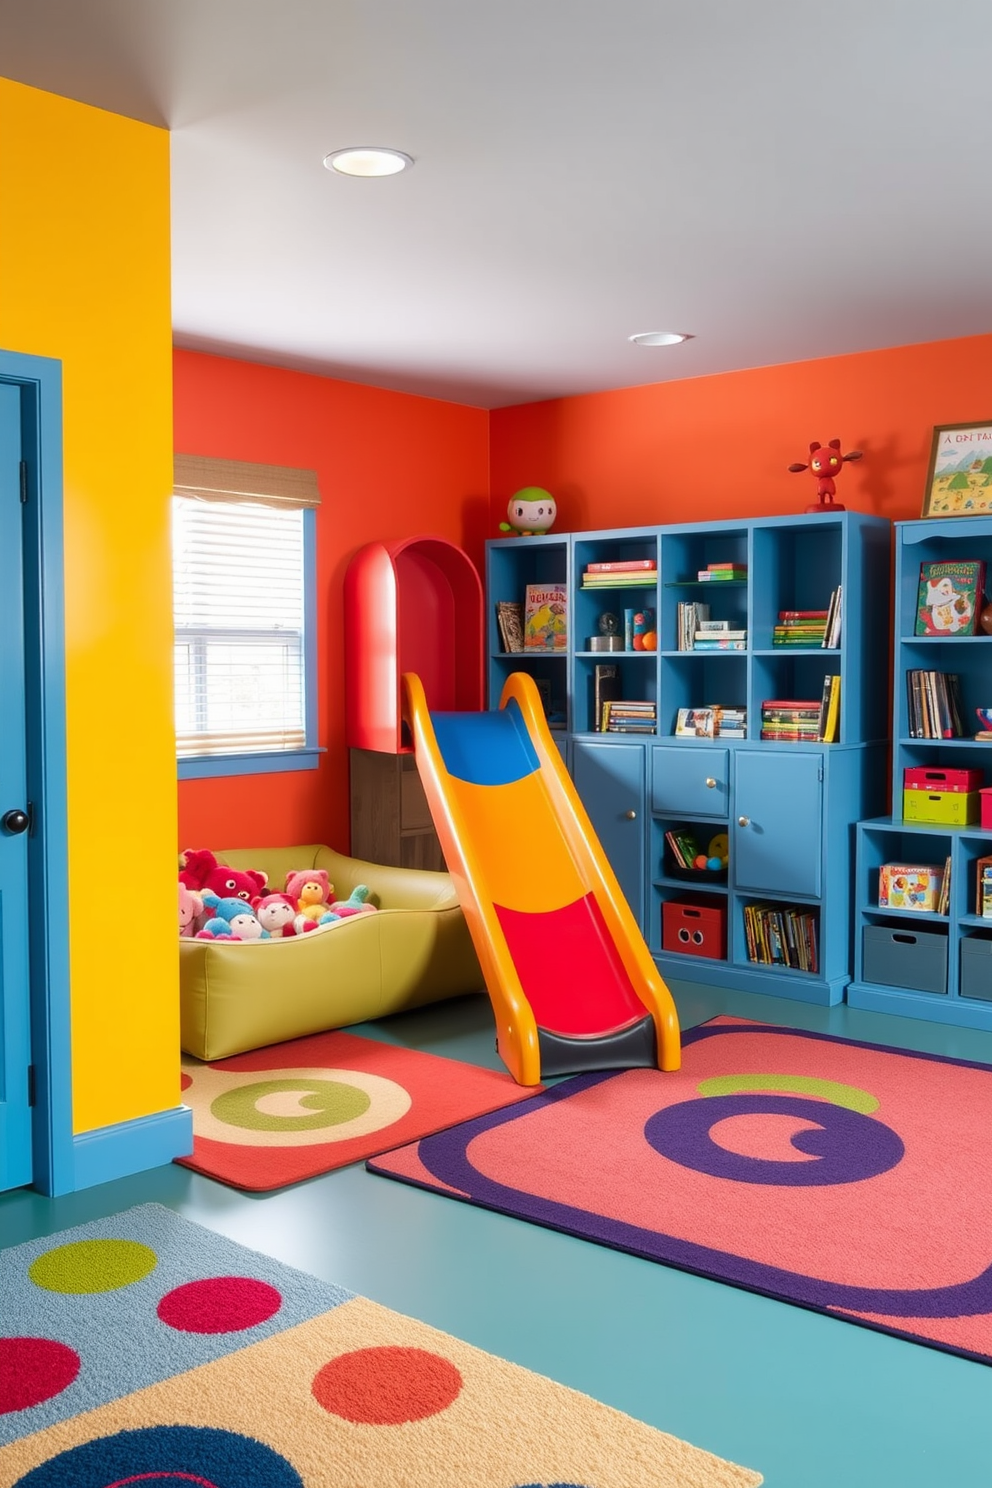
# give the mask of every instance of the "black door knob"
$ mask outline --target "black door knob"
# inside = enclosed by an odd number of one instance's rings
[[[27,830],[30,823],[29,814],[19,809],[12,809],[4,814],[0,822],[5,831],[11,834],[20,834]]]

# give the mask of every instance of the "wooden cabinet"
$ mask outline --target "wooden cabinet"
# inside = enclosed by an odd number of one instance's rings
[[[413,754],[396,754],[352,748],[350,752],[351,848],[353,856],[377,863],[407,868],[444,870],[445,865]]]

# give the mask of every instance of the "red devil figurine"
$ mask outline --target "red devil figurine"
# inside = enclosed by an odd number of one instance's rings
[[[806,507],[806,513],[838,512],[846,509],[833,500],[836,488],[834,478],[840,471],[843,463],[862,458],[862,452],[856,450],[844,455],[840,455],[841,443],[840,439],[832,439],[826,447],[815,441],[810,444],[810,459],[808,463],[793,463],[788,468],[790,472],[800,472],[809,469],[816,480],[817,502]]]

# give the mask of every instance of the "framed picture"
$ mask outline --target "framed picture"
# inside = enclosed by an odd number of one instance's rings
[[[982,515],[992,513],[992,421],[940,426],[934,429],[922,517],[950,517]]]

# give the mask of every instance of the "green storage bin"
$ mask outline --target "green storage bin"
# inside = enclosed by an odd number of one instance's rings
[[[979,792],[927,792],[919,790],[904,790],[903,795],[903,817],[905,821],[933,823],[945,825],[963,826],[978,822],[981,812]]]

